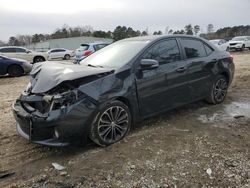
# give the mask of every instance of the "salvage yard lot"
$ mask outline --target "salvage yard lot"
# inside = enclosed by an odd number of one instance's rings
[[[16,78],[2,77],[0,80],[0,171],[8,170],[16,174],[0,179],[0,187],[84,187],[176,187],[207,187],[211,186],[226,187],[250,187],[250,181],[250,64],[250,51],[241,53],[233,53],[236,67],[235,78],[230,88],[226,101],[222,104],[215,106],[208,105],[202,101],[185,106],[144,121],[122,141],[106,148],[102,148],[92,145],[82,147],[52,148],[32,144],[16,134],[15,123],[11,110],[11,105],[28,83],[28,76]],[[56,171],[50,163],[56,162],[66,167],[63,171]]]

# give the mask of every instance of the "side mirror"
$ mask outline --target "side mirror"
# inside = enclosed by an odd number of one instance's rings
[[[151,59],[142,59],[140,63],[140,69],[143,70],[150,70],[155,69],[159,67],[159,62],[155,60]]]
[[[26,51],[27,55],[28,54],[32,52],[29,50]]]

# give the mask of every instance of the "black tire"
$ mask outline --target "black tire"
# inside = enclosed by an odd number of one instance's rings
[[[18,65],[10,65],[12,66],[8,67],[8,72],[9,76],[14,77],[22,76],[24,73],[24,71],[22,67]]]
[[[70,59],[70,55],[68,54],[67,53],[64,57],[65,60],[69,60]]]
[[[101,146],[108,146],[117,142],[123,139],[128,133],[130,129],[131,125],[131,115],[128,107],[123,103],[119,101],[115,100],[107,103],[101,107],[100,107],[98,112],[95,116],[92,122],[89,135],[90,139],[98,145]]]
[[[41,62],[45,61],[45,58],[41,56],[36,56],[35,58],[34,56],[33,63],[35,63]]]
[[[225,76],[221,75],[218,75],[214,81],[212,88],[209,95],[206,99],[207,102],[211,104],[218,104],[222,103],[225,99],[227,94],[228,86],[228,81]]]

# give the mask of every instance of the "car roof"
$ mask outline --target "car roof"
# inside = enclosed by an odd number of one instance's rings
[[[148,41],[152,42],[157,40],[170,38],[175,37],[175,38],[180,37],[191,38],[195,39],[199,39],[203,41],[208,41],[200,37],[189,35],[179,34],[175,34],[173,35],[158,35],[142,36],[129,38],[121,40],[122,41]]]
[[[2,46],[4,47],[0,47],[1,49],[4,48],[18,48],[27,49],[25,47],[19,46]]]

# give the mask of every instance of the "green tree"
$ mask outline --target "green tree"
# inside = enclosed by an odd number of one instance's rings
[[[9,38],[8,45],[13,46],[20,46],[20,42],[18,41],[16,37],[13,36]]]
[[[187,35],[193,35],[193,28],[191,24],[189,24],[185,26],[185,31]]]

